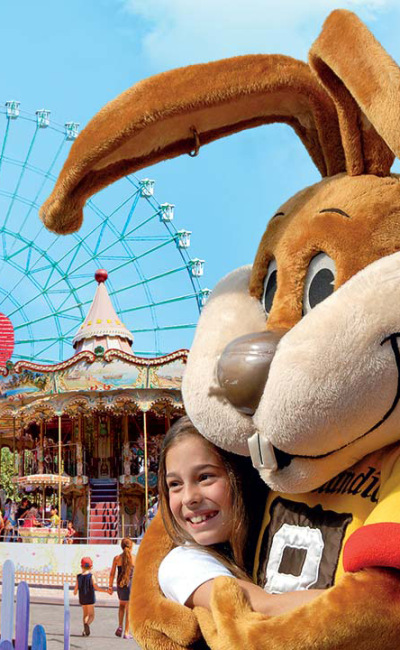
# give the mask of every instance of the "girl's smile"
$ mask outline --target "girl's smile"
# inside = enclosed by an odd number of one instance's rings
[[[197,436],[187,436],[169,449],[166,456],[166,476],[170,508],[174,518],[181,528],[189,534],[197,543],[205,546],[224,542],[229,540],[232,530],[232,500],[230,492],[228,475],[224,466],[219,458],[212,450],[207,443]]]

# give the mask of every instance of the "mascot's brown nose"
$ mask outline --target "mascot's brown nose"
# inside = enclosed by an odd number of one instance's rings
[[[220,386],[224,395],[237,410],[246,414],[252,415],[256,410],[264,390],[269,372],[270,365],[279,342],[285,331],[266,331],[244,335],[234,340],[226,346],[218,362],[217,375]]]

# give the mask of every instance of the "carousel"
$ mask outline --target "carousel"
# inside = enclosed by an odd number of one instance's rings
[[[122,537],[138,538],[145,528],[149,511],[156,498],[159,448],[165,433],[173,421],[184,413],[181,392],[181,383],[188,350],[179,350],[164,357],[140,358],[132,350],[133,336],[118,318],[106,288],[107,272],[102,269],[94,274],[98,285],[91,307],[73,339],[74,355],[66,361],[50,366],[25,361],[8,362],[0,374],[0,447],[8,446],[14,456],[15,480],[20,493],[26,495],[37,509],[42,523],[48,520],[50,508],[56,506],[60,517],[57,529],[44,525],[29,528],[23,541],[64,541],[66,522],[70,521],[75,532],[74,542],[102,544],[115,542]]]

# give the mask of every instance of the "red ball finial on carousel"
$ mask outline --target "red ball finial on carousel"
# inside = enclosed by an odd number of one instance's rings
[[[108,274],[106,270],[104,269],[98,269],[95,273],[95,279],[99,284],[106,281],[108,277]]]

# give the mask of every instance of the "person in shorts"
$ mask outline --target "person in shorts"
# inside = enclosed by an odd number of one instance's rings
[[[129,630],[129,606],[130,589],[135,560],[135,556],[132,555],[133,544],[131,538],[122,538],[121,543],[122,553],[114,557],[113,563],[110,574],[109,583],[109,590],[110,596],[113,592],[113,585],[116,572],[117,572],[117,593],[119,601],[118,622],[118,626],[115,632],[115,635],[127,639],[133,638]]]
[[[96,584],[94,576],[91,572],[93,567],[93,560],[89,557],[83,557],[81,561],[82,573],[77,575],[74,591],[74,595],[79,594],[79,602],[82,607],[83,619],[83,629],[82,636],[90,636],[90,626],[95,617],[95,604],[96,600],[95,593],[97,591],[105,593],[109,593],[109,590],[101,588]]]

